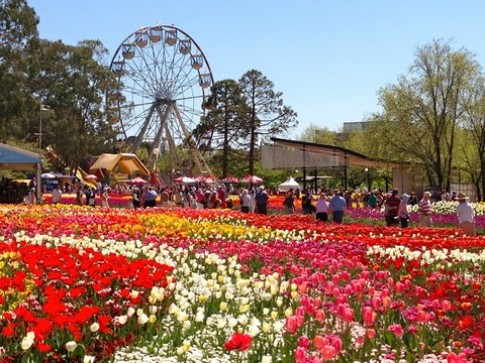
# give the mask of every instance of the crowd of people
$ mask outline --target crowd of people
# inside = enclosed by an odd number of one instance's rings
[[[420,200],[414,192],[409,195],[405,193],[400,195],[396,188],[386,193],[375,190],[370,191],[364,190],[352,193],[346,190],[340,189],[330,190],[321,188],[316,191],[308,188],[301,193],[299,189],[290,189],[286,191],[283,201],[284,214],[296,214],[296,205],[295,200],[301,198],[301,209],[303,214],[314,214],[316,222],[327,222],[342,223],[346,211],[356,205],[360,205],[364,208],[377,209],[383,209],[386,226],[400,225],[403,229],[408,227],[410,215],[409,210],[411,206],[418,205],[419,224],[424,227],[433,228],[432,216],[434,212],[431,192],[425,192]],[[165,187],[155,188],[151,186],[133,187],[128,191],[132,197],[129,205],[134,209],[143,208],[172,206],[201,209],[233,208],[233,197],[239,198],[240,210],[244,213],[257,213],[266,215],[268,211],[270,190],[262,186],[256,187],[235,189],[232,185],[203,185],[191,186],[180,184],[172,187]],[[101,207],[109,207],[109,199],[110,187],[98,182],[97,187],[79,184],[69,185],[70,189],[63,192],[76,192],[76,204],[95,207],[97,200],[101,200]],[[462,193],[449,193],[445,189],[433,200],[458,201],[457,213],[459,221],[459,227],[469,235],[476,235],[473,209],[466,196]],[[62,192],[56,185],[52,193],[52,203],[61,203]],[[35,204],[35,190],[33,187],[28,196],[29,204]]]
[[[426,191],[420,200],[414,192],[410,194],[404,193],[399,196],[399,192],[396,188],[386,193],[379,191],[369,191],[365,190],[361,193],[354,193],[354,197],[350,191],[335,189],[330,197],[329,191],[318,191],[317,198],[313,196],[311,190],[305,191],[301,200],[303,214],[315,213],[316,221],[327,222],[330,215],[334,223],[342,223],[344,214],[349,209],[360,202],[359,197],[355,198],[356,194],[360,194],[364,208],[377,209],[383,208],[386,226],[400,226],[406,229],[409,225],[410,207],[418,205],[419,225],[424,227],[433,228],[432,216],[434,212],[431,192]],[[463,193],[453,192],[451,195],[444,189],[434,201],[458,201],[457,212],[460,227],[467,235],[474,236],[476,232],[473,208],[469,202],[469,198]],[[291,189],[286,194],[283,204],[285,214],[295,213],[295,195],[299,193]]]

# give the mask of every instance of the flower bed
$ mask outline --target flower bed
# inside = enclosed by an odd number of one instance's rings
[[[146,353],[181,361],[200,362],[216,359],[220,362],[368,362],[372,361],[433,362],[483,362],[484,305],[484,237],[464,237],[460,230],[410,228],[406,230],[361,224],[341,225],[316,223],[310,215],[264,216],[225,210],[202,210],[167,209],[137,210],[45,205],[38,207],[0,206],[0,226],[3,237],[0,247],[2,306],[0,359],[4,361],[107,361],[123,346],[143,346]]]

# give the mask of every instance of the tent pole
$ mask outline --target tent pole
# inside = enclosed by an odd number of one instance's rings
[[[35,172],[36,171],[35,175],[36,181],[36,192],[37,204],[41,204],[42,196],[41,174],[41,159],[39,159],[39,161],[35,164],[36,166]]]

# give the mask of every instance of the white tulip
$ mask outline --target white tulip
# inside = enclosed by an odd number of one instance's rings
[[[30,337],[24,337],[22,340],[21,344],[21,348],[24,350],[28,350],[32,345],[34,342],[34,340],[29,338]]]
[[[100,325],[97,322],[93,323],[90,327],[90,331],[93,332],[93,333],[98,331],[100,327]]]
[[[76,348],[78,344],[74,341],[70,341],[65,344],[65,346],[67,351],[69,352],[73,352]]]
[[[143,314],[139,316],[137,320],[138,324],[142,325],[146,324],[149,320],[148,316],[147,315],[143,313]]]

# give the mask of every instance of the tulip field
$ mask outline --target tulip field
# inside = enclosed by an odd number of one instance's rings
[[[350,224],[316,223],[312,216],[275,214],[267,216],[240,213],[234,210],[197,210],[178,208],[135,210],[126,207],[129,199],[111,200],[111,208],[79,207],[71,204],[32,206],[0,205],[0,362],[105,362],[146,361],[137,354],[164,362],[306,362],[310,363],[329,362],[484,362],[485,306],[485,240],[483,236],[467,237],[455,228],[389,228],[378,225],[355,223]]]

